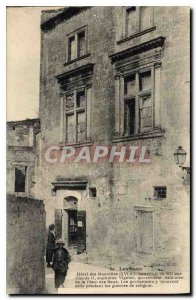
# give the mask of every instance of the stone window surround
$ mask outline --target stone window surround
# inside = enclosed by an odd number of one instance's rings
[[[149,28],[144,28],[146,29],[141,30],[141,8],[140,6],[136,6],[136,13],[137,31],[130,35],[128,35],[127,28],[127,16],[128,10],[129,10],[135,6],[128,6],[127,8],[126,6],[123,12],[124,19],[125,21],[125,25],[123,31],[124,38],[123,40],[127,38],[133,38],[145,33],[155,29],[154,22],[154,11],[152,6],[148,6],[150,9],[150,24]]]
[[[62,105],[63,107],[64,116],[63,117],[64,120],[62,126],[63,126],[64,140],[66,143],[66,116],[72,115],[72,114],[74,115],[74,119],[75,137],[75,141],[70,144],[77,143],[81,144],[81,140],[79,143],[77,140],[77,114],[81,112],[83,112],[85,113],[86,125],[86,136],[85,141],[87,141],[87,96],[91,87],[91,86],[87,85],[89,86],[81,86],[77,88],[77,87],[64,93],[63,96],[61,93],[61,101],[63,101]],[[85,106],[83,107],[77,107],[77,93],[82,91],[85,91]],[[69,94],[73,94],[74,96],[74,108],[67,111],[66,108],[66,96],[71,95]]]
[[[115,129],[114,136],[111,142],[119,142],[131,140],[138,140],[144,138],[152,138],[156,137],[163,136],[165,131],[161,128],[161,124],[160,103],[160,91],[161,69],[165,38],[166,37],[160,36],[151,40],[137,45],[119,52],[111,54],[109,56],[114,66],[115,74],[114,78],[115,82]],[[155,111],[153,128],[152,132],[147,132],[129,136],[123,136],[124,128],[124,113],[122,109],[122,99],[124,95],[124,82],[123,76],[127,75],[131,72],[135,72],[141,69],[147,68],[148,66],[154,70],[155,89],[154,94],[154,111]]]
[[[68,34],[67,35],[67,59],[64,65],[67,65],[71,63],[87,57],[91,54],[87,53],[87,25],[85,25],[72,32]],[[80,32],[85,32],[85,54],[81,56],[78,56],[78,34],[82,33]],[[76,53],[75,58],[71,60],[69,56],[69,41],[71,37],[75,37],[76,45],[76,50],[75,48]]]
[[[75,136],[75,141],[71,143],[68,144],[71,145],[81,145],[91,143],[90,120],[91,122],[90,117],[91,103],[88,102],[91,102],[92,92],[92,86],[88,84],[89,85],[79,86],[79,87],[61,94],[61,99],[60,97],[61,105],[61,135],[60,140],[63,144],[67,144],[66,137],[66,115],[68,115],[72,113],[74,113],[75,121],[75,131],[77,131],[76,126],[77,112],[81,111],[85,111],[86,121],[86,139],[83,141],[77,142],[77,138]],[[66,96],[71,94],[69,93],[74,93],[74,97],[75,107],[76,105],[76,93],[83,90],[85,90],[85,95],[86,103],[84,108],[76,108],[72,110],[66,111]]]
[[[124,139],[131,137],[135,138],[140,136],[140,137],[148,135],[151,132],[139,133],[139,112],[138,101],[136,101],[136,125],[135,123],[136,129],[135,134],[128,136],[124,134],[124,101],[129,98],[124,97],[124,78],[129,75],[136,74],[150,70],[152,75],[153,85],[151,93],[152,97],[152,133],[158,129],[160,132],[161,127],[160,120],[160,82],[161,62],[152,64],[147,67],[142,66],[130,72],[115,76],[115,131],[115,135],[114,139],[118,137],[122,137]],[[157,101],[155,103],[155,97]],[[145,92],[140,92],[141,94]],[[135,77],[138,79],[138,76]],[[140,96],[138,93],[138,97]],[[156,115],[155,113],[156,110]]]
[[[153,190],[154,194],[153,199],[162,200],[162,199],[166,199],[167,197],[167,188],[168,187],[159,185],[157,186],[153,186],[154,192]],[[157,192],[157,196],[156,194]]]
[[[91,107],[94,95],[93,96],[92,81],[93,70],[94,64],[87,64],[81,67],[76,68],[64,73],[57,76],[56,77],[60,86],[60,104],[61,108],[60,109],[61,113],[60,122],[60,142],[62,146],[66,144],[66,139],[65,130],[66,126],[65,117],[65,101],[64,99],[67,94],[74,90],[80,89],[81,90],[82,88],[86,90],[86,109],[85,107],[86,113],[86,140],[83,141],[71,143],[72,146],[80,146],[88,144],[91,144]],[[80,78],[82,73],[82,79]]]
[[[153,66],[149,66],[151,67],[143,68],[139,69],[134,72],[132,72],[128,73],[128,76],[133,75],[135,76],[135,80],[136,92],[135,90],[134,94],[128,95],[124,95],[123,98],[124,108],[125,106],[125,102],[129,101],[134,98],[135,102],[136,102],[135,105],[136,110],[135,111],[136,121],[134,125],[135,132],[134,135],[137,135],[139,132],[139,108],[139,104],[140,98],[145,97],[151,97],[153,102],[153,97],[155,88],[154,85],[154,68]],[[139,86],[139,82],[140,78],[144,73],[149,72],[150,70],[151,78],[151,88],[147,90],[141,90],[140,92]],[[153,128],[153,121],[154,123],[153,116],[153,103],[152,104],[152,123],[151,128]],[[124,75],[126,76],[122,78],[125,79],[127,75]],[[125,135],[128,136],[128,134]],[[125,132],[125,127],[124,130]]]
[[[13,184],[13,188],[14,194],[19,195],[17,196],[23,195],[21,196],[28,195],[29,195],[31,186],[31,169],[33,166],[34,165],[28,162],[12,162],[13,170],[13,178],[14,176]],[[24,166],[22,167],[26,166],[27,168],[26,173],[25,188],[25,192],[15,192],[15,168],[17,167],[21,167]]]

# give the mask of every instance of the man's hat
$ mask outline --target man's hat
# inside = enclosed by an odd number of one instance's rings
[[[49,230],[50,230],[55,228],[55,225],[54,224],[50,224],[49,226]]]
[[[62,240],[64,239],[58,239],[56,242],[57,246],[58,244],[62,244],[65,245],[64,241]]]

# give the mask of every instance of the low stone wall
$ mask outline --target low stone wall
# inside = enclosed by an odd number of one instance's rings
[[[7,198],[7,294],[36,294],[44,292],[45,280],[44,258],[45,248],[45,211],[43,201],[24,197],[16,197],[12,195],[8,195]]]

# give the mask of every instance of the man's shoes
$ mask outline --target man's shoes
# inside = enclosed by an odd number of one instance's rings
[[[51,266],[49,262],[47,265],[48,268],[51,268]]]

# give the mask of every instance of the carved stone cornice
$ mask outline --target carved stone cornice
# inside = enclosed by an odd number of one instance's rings
[[[66,81],[67,79],[72,78],[85,73],[89,72],[93,72],[93,70],[94,64],[90,63],[85,65],[84,65],[80,67],[72,69],[73,70],[68,71],[56,76],[57,79],[60,84],[62,81]]]
[[[119,80],[121,76],[118,74],[117,73],[114,77],[115,80]]]
[[[93,73],[94,64],[90,63],[87,64],[82,66],[68,71],[56,76],[58,82],[63,90],[67,90],[67,87],[70,85],[74,85],[91,84],[91,80]]]
[[[89,181],[84,179],[82,180],[65,180],[52,182],[53,187],[53,191],[60,190],[68,189],[79,190],[85,190],[88,182]]]
[[[160,63],[162,62],[156,62],[154,65],[155,69],[158,68],[160,68],[162,64]]]
[[[128,57],[133,56],[140,53],[145,52],[149,50],[163,46],[165,39],[166,38],[161,36],[156,38],[138,45],[132,47],[116,53],[109,55],[110,60],[111,58],[112,63],[114,63],[119,60],[121,60]]]

